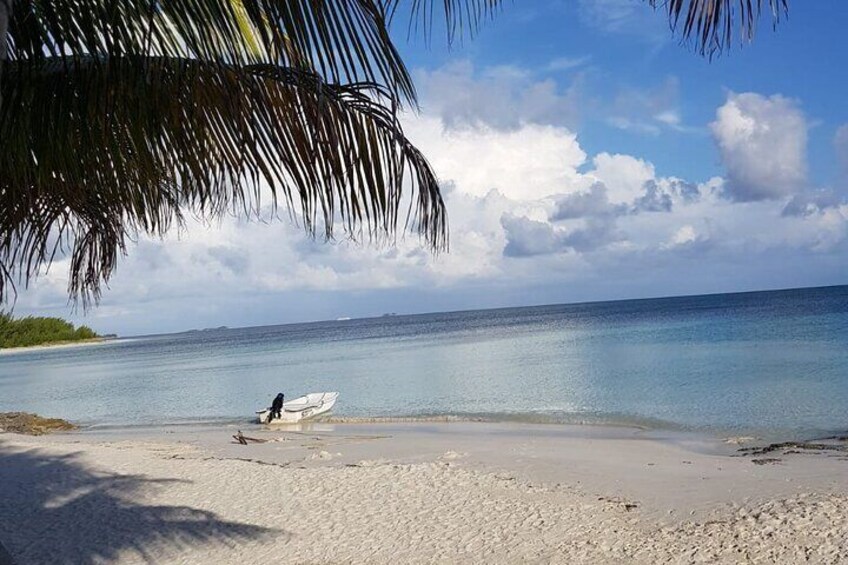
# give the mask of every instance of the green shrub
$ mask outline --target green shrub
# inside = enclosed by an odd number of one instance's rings
[[[0,348],[22,347],[62,342],[77,341],[99,337],[92,329],[86,326],[75,327],[67,321],[57,318],[31,316],[17,319],[7,312],[0,312]]]

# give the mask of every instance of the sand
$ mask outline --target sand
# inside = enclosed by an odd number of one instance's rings
[[[848,461],[843,453],[770,453],[768,464],[755,464],[750,456],[733,456],[738,446],[696,437],[583,426],[534,426],[513,424],[421,423],[417,424],[319,426],[298,431],[244,429],[245,435],[266,441],[243,446],[231,441],[235,428],[142,430],[101,433],[83,432],[37,437],[0,434],[0,539],[18,563],[518,563],[848,563]]]
[[[4,348],[0,348],[0,356],[7,355],[12,355],[31,352],[49,351],[56,349],[65,349],[85,347],[102,345],[111,343],[115,343],[120,340],[112,338],[97,337],[83,340],[66,341],[27,346]]]

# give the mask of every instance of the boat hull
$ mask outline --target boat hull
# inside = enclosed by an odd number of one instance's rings
[[[287,424],[300,422],[313,419],[330,411],[334,405],[339,394],[338,392],[324,392],[320,393],[311,393],[301,397],[288,401],[284,402],[280,418],[275,418],[269,422],[268,419],[270,413],[269,408],[256,412],[259,423],[268,424]]]

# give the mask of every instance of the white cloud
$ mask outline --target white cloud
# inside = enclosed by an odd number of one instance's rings
[[[661,249],[676,249],[695,246],[697,244],[706,242],[708,238],[697,230],[694,226],[687,224],[680,227],[665,244],[661,244]]]
[[[484,125],[472,128],[446,129],[440,119],[429,117],[421,117],[410,122],[407,128],[408,135],[423,151],[433,165],[440,179],[453,182],[457,189],[467,194],[481,197],[494,190],[513,200],[527,200],[540,199],[554,194],[586,187],[592,182],[576,171],[586,161],[586,155],[578,143],[576,135],[569,130],[561,127],[526,124],[516,129],[503,131]]]
[[[630,203],[643,194],[645,183],[656,178],[656,173],[652,164],[644,160],[628,155],[602,153],[593,158],[594,169],[590,174],[595,179],[605,185],[611,202],[616,203]]]
[[[730,93],[725,104],[718,109],[715,120],[710,126],[727,172],[727,197],[740,202],[783,198],[806,188],[807,165],[806,160],[807,134],[808,124],[796,101],[777,95],[767,97],[754,93]]]
[[[601,182],[597,182],[586,191],[574,192],[566,194],[557,200],[555,209],[550,218],[555,221],[562,220],[570,220],[588,217],[600,217],[617,215],[623,212],[625,208],[620,205],[613,204],[609,199],[607,187]]]
[[[502,217],[502,224],[507,236],[507,242],[504,248],[504,255],[510,257],[527,257],[557,253],[565,248],[562,234],[546,221],[538,221],[524,217],[507,214]]]
[[[559,57],[552,60],[546,65],[545,69],[550,72],[567,71],[582,67],[591,61],[591,56],[584,56],[580,57]]]
[[[666,109],[658,112],[659,113],[654,114],[654,118],[658,121],[674,128],[678,128],[681,127],[681,118],[678,110]]]

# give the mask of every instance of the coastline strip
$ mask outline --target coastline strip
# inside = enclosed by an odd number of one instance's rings
[[[109,343],[115,343],[125,338],[114,339],[98,337],[96,338],[74,341],[67,341],[20,347],[0,348],[0,355],[8,355],[42,351],[56,350],[80,347],[103,345]]]

